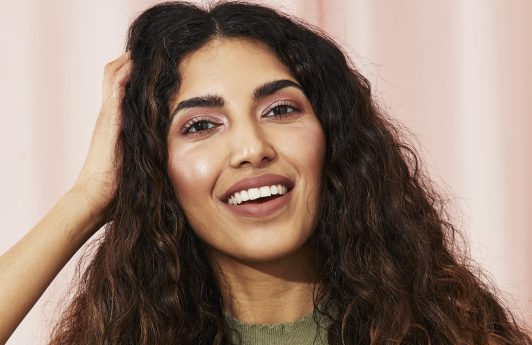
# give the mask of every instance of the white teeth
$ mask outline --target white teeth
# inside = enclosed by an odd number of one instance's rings
[[[272,195],[284,195],[288,190],[286,186],[278,184],[279,185],[264,186],[256,188],[251,188],[247,190],[243,190],[234,194],[229,198],[227,202],[232,205],[238,205],[245,201],[251,200],[255,200],[262,197],[268,197]]]
[[[267,197],[271,196],[271,190],[269,186],[264,186],[259,188],[260,196],[261,197]],[[237,195],[239,194],[234,194]]]
[[[248,193],[249,197],[250,200],[254,200],[260,198],[260,192],[259,188],[250,188],[252,189],[248,189]]]

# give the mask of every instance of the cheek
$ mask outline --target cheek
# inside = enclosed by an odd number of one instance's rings
[[[215,180],[216,162],[215,157],[217,156],[211,152],[197,152],[201,150],[186,150],[169,150],[168,173],[173,185],[177,200],[184,209],[190,209],[196,206],[203,199],[209,196]]]
[[[298,137],[293,139],[288,147],[290,148],[290,155],[297,161],[299,166],[306,170],[304,171],[314,179],[321,180],[321,168],[322,168],[325,152],[325,139],[323,131],[317,119],[311,126],[307,126],[306,130],[300,133]]]

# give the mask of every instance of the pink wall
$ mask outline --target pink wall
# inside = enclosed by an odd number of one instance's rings
[[[428,169],[449,196],[459,224],[470,240],[471,254],[492,276],[518,314],[532,325],[532,257],[528,249],[532,243],[532,138],[532,67],[527,62],[532,60],[532,41],[527,33],[532,32],[532,3],[526,0],[502,1],[432,1],[416,0],[390,1],[381,0],[351,1],[278,1],[267,2],[303,17],[327,31],[342,44],[372,83],[375,94],[390,115],[404,123],[415,135]],[[74,181],[87,151],[100,100],[100,89],[104,64],[118,56],[123,49],[127,26],[136,14],[153,3],[145,1],[66,1],[9,0],[0,2],[0,103],[0,154],[2,158],[0,210],[2,229],[0,236],[0,253],[8,248],[37,222]],[[7,344],[43,344],[59,304],[67,290],[73,266],[68,266],[55,281],[21,325]]]

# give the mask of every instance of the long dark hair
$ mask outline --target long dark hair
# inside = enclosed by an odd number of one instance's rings
[[[130,27],[127,43],[134,64],[123,103],[124,125],[117,149],[123,150],[123,161],[116,199],[108,210],[109,220],[92,259],[80,280],[77,293],[52,334],[52,344],[227,344],[229,340],[220,290],[200,240],[195,235],[176,200],[167,171],[167,136],[169,128],[170,101],[179,89],[180,77],[176,67],[184,56],[216,38],[232,38],[258,40],[268,45],[282,63],[288,67],[301,85],[322,125],[326,138],[321,219],[310,240],[318,258],[320,287],[315,303],[316,310],[329,318],[328,339],[330,344],[458,344],[469,343],[532,344],[531,340],[498,299],[493,289],[483,282],[452,243],[457,232],[444,213],[444,203],[421,168],[415,151],[401,139],[399,127],[381,113],[373,101],[369,83],[356,69],[339,47],[322,32],[284,14],[262,6],[233,2],[215,4],[207,10],[184,2],[170,2],[154,6],[140,15]],[[327,304],[318,303],[327,296]]]

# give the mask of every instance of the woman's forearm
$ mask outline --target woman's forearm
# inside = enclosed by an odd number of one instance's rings
[[[58,273],[81,246],[103,223],[101,217],[91,212],[91,208],[81,190],[72,189],[62,197],[41,221],[34,227],[18,242],[0,257],[0,344],[5,343],[21,321],[31,309]]]

